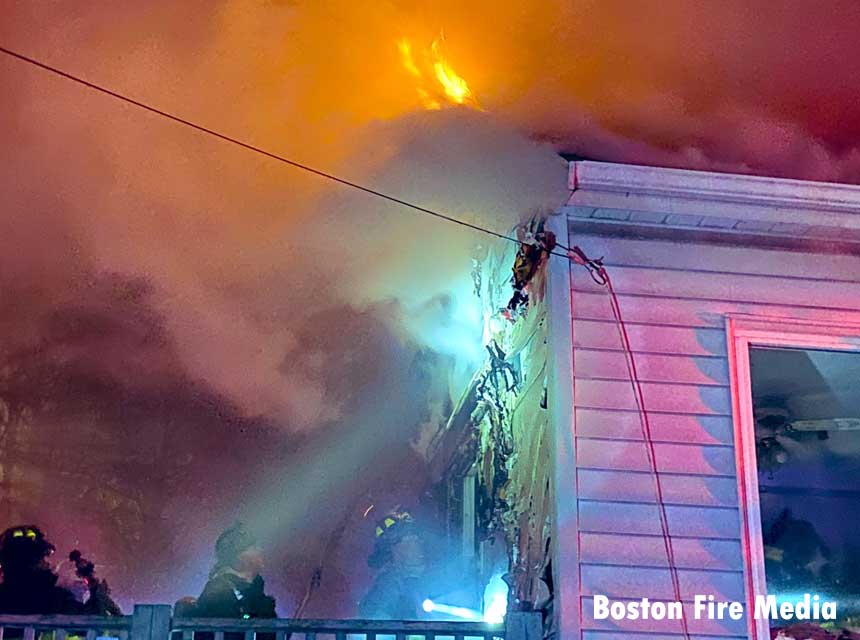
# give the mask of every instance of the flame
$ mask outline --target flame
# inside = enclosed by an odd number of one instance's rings
[[[436,78],[443,87],[446,94],[451,100],[457,104],[464,104],[473,97],[466,81],[454,71],[439,51],[440,47],[440,40],[436,39],[432,44],[431,48],[435,60],[433,67]]]
[[[411,45],[407,39],[403,39],[398,42],[398,47],[401,57],[401,61],[405,69],[412,75],[417,77],[421,77],[421,73],[417,66],[415,65],[411,50]]]
[[[420,81],[416,91],[425,109],[434,110],[441,109],[444,102],[455,105],[466,105],[477,109],[481,109],[466,80],[455,71],[442,52],[442,46],[444,42],[444,33],[438,38],[416,58],[412,44],[408,39],[402,38],[397,44],[402,66],[409,74]]]

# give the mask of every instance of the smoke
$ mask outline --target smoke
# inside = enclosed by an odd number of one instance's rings
[[[470,256],[485,237],[362,194],[353,193],[3,60],[4,163],[14,169],[3,176],[2,271],[4,378],[4,399],[16,398],[34,414],[7,428],[19,450],[38,450],[28,465],[57,460],[55,473],[43,471],[5,504],[4,519],[31,519],[46,524],[59,544],[81,544],[94,554],[124,604],[145,599],[168,600],[199,589],[218,530],[240,515],[265,533],[275,555],[290,562],[272,581],[285,613],[317,555],[306,536],[330,529],[354,501],[414,501],[427,488],[422,459],[412,447],[424,423],[450,409],[449,387],[462,384],[480,350],[480,320],[471,308]],[[552,150],[478,112],[463,109],[411,114],[411,96],[385,120],[328,92],[324,109],[287,76],[308,73],[289,57],[292,7],[260,7],[238,14],[227,6],[188,26],[187,39],[169,29],[154,37],[140,28],[140,20],[163,26],[189,17],[161,7],[148,17],[110,7],[80,15],[53,16],[39,33],[54,57],[73,52],[84,74],[211,125],[415,202],[504,232],[530,209],[563,201],[566,167]],[[47,17],[35,5],[16,28],[3,29],[15,39]],[[249,41],[269,52],[249,67],[239,45]],[[352,580],[358,574],[350,558],[338,572]],[[6,459],[12,480],[28,472]],[[349,602],[322,602],[329,607],[349,614]],[[278,83],[260,78],[285,69]]]
[[[290,568],[273,585],[290,603],[309,569],[308,535],[316,541],[354,504],[415,499],[426,487],[426,467],[415,447],[423,426],[443,415],[480,354],[480,322],[471,297],[470,257],[493,238],[321,180],[107,98],[6,57],[0,61],[0,112],[3,212],[0,222],[0,398],[21,410],[0,435],[16,454],[0,459],[3,481],[19,488],[4,495],[2,518],[46,522],[59,543],[89,545],[124,600],[169,599],[200,588],[216,532],[239,514],[255,522]],[[853,3],[829,5],[838,22],[799,5],[766,7],[752,1],[711,4],[602,2],[396,3],[249,1],[213,3],[194,1],[178,3],[2,3],[1,43],[212,128],[441,212],[503,232],[532,209],[557,206],[565,197],[565,168],[557,150],[601,159],[847,181],[859,176],[856,37],[860,11]],[[460,107],[427,112],[415,78],[402,66],[396,44],[403,39],[425,52],[444,30],[445,57],[466,81],[483,110]],[[335,571],[347,581],[362,577],[352,558],[366,549],[359,517]]]

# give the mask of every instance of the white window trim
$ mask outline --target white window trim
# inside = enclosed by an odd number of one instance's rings
[[[753,619],[753,604],[756,594],[766,595],[766,587],[755,440],[749,356],[750,346],[860,351],[860,323],[806,320],[733,314],[727,317],[727,342],[733,406],[733,415],[739,501],[741,513],[741,540],[743,553],[748,627],[751,640],[766,640],[770,638],[769,621]]]

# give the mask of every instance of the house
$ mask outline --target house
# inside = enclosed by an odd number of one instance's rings
[[[854,542],[860,519],[860,387],[854,384],[860,371],[860,187],[856,186],[573,160],[569,173],[570,200],[545,222],[559,243],[524,287],[529,300],[504,314],[518,245],[500,242],[484,261],[475,281],[485,307],[488,359],[467,393],[452,417],[476,427],[467,451],[477,475],[478,538],[506,537],[515,599],[529,607],[541,603],[540,575],[550,559],[554,581],[554,613],[560,637],[593,640],[662,640],[685,635],[681,620],[595,618],[593,595],[624,603],[682,601],[690,637],[769,639],[770,633],[808,623],[799,609],[790,620],[753,616],[756,595],[774,595],[778,604],[807,592],[838,603],[838,620],[816,622],[825,626],[860,626],[860,546]],[[695,616],[695,596],[742,604],[741,619]],[[575,245],[590,259],[602,259],[618,308],[596,262],[590,270],[566,254]]]

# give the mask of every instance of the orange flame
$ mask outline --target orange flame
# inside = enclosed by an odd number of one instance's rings
[[[402,66],[408,73],[419,81],[416,91],[424,108],[432,110],[441,109],[444,102],[456,105],[466,105],[477,109],[481,109],[465,79],[456,72],[441,51],[444,40],[444,33],[439,38],[433,41],[429,48],[425,49],[417,61],[410,41],[404,37],[397,44]]]

